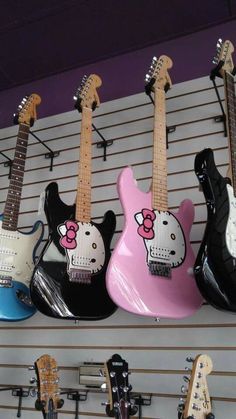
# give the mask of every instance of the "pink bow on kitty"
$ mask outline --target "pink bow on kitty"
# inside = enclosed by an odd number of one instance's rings
[[[74,221],[66,221],[64,224],[66,228],[66,233],[60,240],[60,242],[61,246],[67,249],[75,249],[77,245],[76,239],[76,233],[79,227],[78,226]]]
[[[144,238],[144,239],[148,239],[150,240],[154,238],[154,234],[153,225],[154,225],[153,221],[155,220],[156,216],[154,212],[154,211],[147,209],[143,209],[142,211],[143,219],[143,223],[138,228],[138,234]]]

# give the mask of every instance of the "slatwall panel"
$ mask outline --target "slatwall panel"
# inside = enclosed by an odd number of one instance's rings
[[[38,357],[44,353],[48,353],[56,358],[60,367],[60,387],[78,389],[78,364],[85,361],[103,362],[114,353],[119,353],[128,361],[131,372],[130,380],[134,391],[144,394],[153,394],[152,406],[143,408],[143,417],[147,419],[173,419],[177,417],[176,409],[184,372],[186,356],[206,352],[213,358],[214,372],[209,378],[209,386],[217,419],[235,419],[236,397],[236,320],[233,315],[219,312],[206,304],[191,318],[177,321],[165,320],[156,323],[154,319],[132,315],[120,309],[108,319],[97,322],[82,322],[76,325],[72,322],[47,318],[39,313],[26,321],[13,324],[0,322],[0,386],[11,385],[28,385],[32,373],[26,369]],[[223,134],[223,124],[214,122],[214,117],[221,112],[214,91],[208,77],[174,85],[167,97],[167,122],[169,126],[176,125],[176,131],[169,135],[168,168],[169,208],[176,210],[183,198],[191,198],[196,206],[196,213],[191,235],[192,245],[197,252],[203,233],[206,217],[206,211],[203,194],[199,191],[197,179],[193,171],[194,155],[204,147],[212,147],[215,151],[215,158],[221,173],[225,175],[228,160],[227,141]],[[111,246],[114,247],[123,225],[123,216],[116,189],[116,180],[121,169],[131,164],[140,189],[147,190],[150,184],[152,152],[153,106],[143,93],[103,104],[94,114],[94,122],[106,139],[114,139],[113,145],[107,149],[107,161],[103,162],[101,149],[97,148],[98,135],[93,132],[93,175],[92,206],[93,218],[100,221],[106,209],[113,209],[117,215],[117,229]],[[22,230],[27,231],[38,217],[39,196],[49,181],[58,180],[61,198],[69,205],[74,201],[79,157],[80,115],[75,111],[36,121],[34,128],[35,133],[54,150],[60,151],[60,156],[55,159],[53,172],[49,172],[49,161],[44,158],[44,148],[30,137],[19,223]],[[80,417],[89,419],[106,416],[101,402],[106,400],[106,394],[90,391],[86,402],[80,404]],[[18,127],[11,127],[0,131],[0,147],[9,157],[13,156]],[[12,398],[9,393],[0,393],[0,418],[7,419],[16,416],[17,399]],[[0,204],[3,211],[8,185],[8,169],[0,165]],[[34,398],[24,399],[22,418],[27,419],[40,418],[42,413],[34,411]],[[66,400],[60,417],[71,418],[74,414],[74,403]],[[41,213],[42,220],[46,223],[45,217]],[[223,86],[219,90],[223,97]]]

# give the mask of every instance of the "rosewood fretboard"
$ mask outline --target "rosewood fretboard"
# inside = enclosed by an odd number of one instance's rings
[[[19,127],[16,145],[14,159],[11,172],[11,177],[6,201],[4,211],[3,221],[2,226],[5,230],[9,230],[14,231],[17,229],[21,197],[23,182],[25,163],[27,150],[29,131],[29,125],[21,123]]]
[[[230,153],[231,161],[232,177],[232,181],[234,192],[235,197],[236,195],[236,100],[234,82],[234,76],[227,72],[224,72],[225,97],[226,98],[227,120],[228,130],[228,134]]]

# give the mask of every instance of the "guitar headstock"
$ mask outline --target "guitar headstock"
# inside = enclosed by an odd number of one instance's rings
[[[19,124],[23,123],[32,126],[37,117],[36,112],[36,106],[40,104],[41,103],[41,99],[39,95],[35,94],[31,94],[30,96],[25,96],[18,107],[16,112],[14,115],[14,122],[15,124]]]
[[[129,384],[128,379],[129,372],[128,371],[128,363],[124,360],[118,354],[114,354],[105,364],[105,372],[109,394],[109,404],[107,405],[106,412],[108,416],[114,416],[121,415],[117,417],[129,418],[129,414],[134,414],[132,411],[133,407],[131,406],[130,399],[130,392],[132,388]]]
[[[58,375],[58,369],[57,364],[54,358],[46,354],[39,357],[35,363],[35,370],[37,375],[38,389],[38,397],[36,403],[36,407],[38,410],[42,410],[45,414],[55,412],[62,406],[63,402],[60,398],[60,392],[58,384],[59,380]]]
[[[102,81],[100,77],[96,74],[92,74],[88,77],[85,75],[82,80],[80,85],[77,90],[73,98],[75,101],[75,108],[79,110],[79,112],[82,112],[83,107],[86,107],[95,110],[100,104],[99,95],[98,97],[97,89],[102,85]]]
[[[232,55],[234,51],[234,47],[231,41],[227,40],[223,42],[220,38],[217,42],[216,50],[216,54],[213,60],[213,63],[217,66],[215,70],[217,76],[223,77],[224,70],[232,74],[235,74],[235,67],[233,61]]]
[[[213,368],[211,359],[208,355],[202,354],[197,356],[194,360],[187,358],[188,361],[193,361],[193,365],[190,380],[188,377],[184,377],[185,381],[189,381],[189,388],[188,386],[186,401],[182,407],[182,419],[186,419],[189,417],[196,419],[202,419],[206,417],[212,412],[211,407],[211,402],[208,389],[207,383],[206,376],[210,374]]]
[[[169,70],[172,66],[173,64],[172,59],[165,55],[161,55],[158,60],[156,57],[153,57],[151,65],[150,65],[148,73],[146,74],[145,81],[146,85],[145,86],[146,93],[149,94],[157,88],[161,89],[167,92],[171,86],[172,85],[170,77],[168,73],[168,68]]]

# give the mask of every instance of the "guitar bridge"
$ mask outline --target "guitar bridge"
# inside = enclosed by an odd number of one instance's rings
[[[75,269],[71,269],[69,272],[69,281],[87,285],[91,284],[91,276],[92,278],[91,272],[87,270]]]
[[[148,267],[149,265],[149,271],[152,275],[157,276],[162,276],[167,278],[171,278],[171,264],[162,262],[150,261]]]

